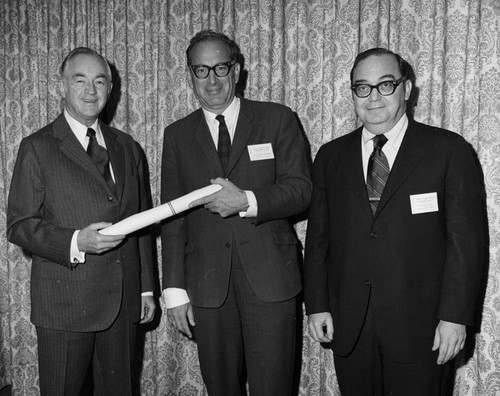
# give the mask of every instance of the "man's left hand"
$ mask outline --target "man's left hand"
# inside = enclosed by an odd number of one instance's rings
[[[432,350],[435,351],[439,349],[439,352],[437,360],[437,364],[440,365],[444,364],[455,357],[464,347],[466,336],[466,329],[465,325],[457,324],[441,320],[436,328]]]
[[[156,304],[153,296],[141,296],[141,304],[142,302],[141,311],[141,319],[139,323],[142,324],[148,323],[152,321],[153,320],[156,308]]]
[[[202,205],[213,213],[217,213],[222,217],[227,217],[248,209],[249,205],[245,192],[228,180],[219,177],[209,181],[213,184],[218,184],[223,188],[215,193],[192,202],[189,206],[191,208]]]

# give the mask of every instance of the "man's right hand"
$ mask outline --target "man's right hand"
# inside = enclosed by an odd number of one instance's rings
[[[195,326],[194,317],[192,307],[190,303],[187,303],[182,305],[172,308],[167,309],[167,314],[174,325],[178,331],[184,334],[189,338],[192,338],[192,334],[189,326]]]
[[[308,320],[309,333],[314,340],[318,342],[323,342],[327,343],[332,341],[334,332],[332,315],[328,312],[318,313],[309,315]]]
[[[78,250],[82,252],[94,254],[100,254],[112,249],[121,243],[125,236],[126,235],[105,235],[98,233],[99,230],[110,226],[113,223],[103,222],[91,224],[83,229],[79,231],[77,239]]]

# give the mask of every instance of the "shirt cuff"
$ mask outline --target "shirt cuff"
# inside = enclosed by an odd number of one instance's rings
[[[80,230],[76,230],[73,235],[72,237],[70,249],[70,259],[71,263],[77,265],[75,264],[84,263],[85,261],[85,252],[80,252],[78,248],[77,239]]]
[[[167,309],[177,307],[185,304],[191,302],[188,296],[186,290],[179,288],[168,288],[163,291],[163,295],[165,303]]]
[[[141,296],[154,296],[154,293],[151,291],[147,291],[149,292],[143,292],[142,291]]]
[[[239,212],[240,217],[257,217],[257,212],[258,210],[257,205],[257,201],[255,195],[252,191],[244,190],[245,194],[246,194],[249,206],[247,210]]]

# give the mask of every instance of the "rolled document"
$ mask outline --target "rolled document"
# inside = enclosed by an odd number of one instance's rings
[[[187,194],[176,199],[154,208],[138,213],[99,231],[101,234],[108,235],[125,235],[175,215],[189,209],[189,204],[198,199],[212,194],[220,190],[222,187],[217,184],[212,184]]]

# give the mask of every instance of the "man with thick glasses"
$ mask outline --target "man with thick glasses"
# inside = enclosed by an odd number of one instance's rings
[[[242,56],[237,45],[225,35],[211,31],[201,31],[192,39],[186,53],[192,87],[201,108],[169,126],[165,129],[162,165],[162,203],[211,183],[219,184],[223,189],[207,198],[194,202],[192,210],[162,225],[163,284],[167,315],[179,331],[196,340],[203,379],[211,396],[244,395],[246,378],[251,394],[261,396],[291,395],[292,391],[295,353],[297,294],[302,290],[297,255],[297,240],[290,217],[307,209],[312,189],[304,143],[297,122],[290,108],[274,103],[260,103],[236,96],[236,85],[240,77]]]
[[[332,343],[337,378],[343,396],[384,395],[427,396],[448,394],[453,383],[453,359],[464,346],[467,325],[472,325],[479,288],[485,248],[484,195],[480,166],[470,145],[459,134],[416,122],[407,115],[415,79],[411,66],[398,55],[386,49],[374,48],[358,55],[351,72],[351,89],[356,112],[363,125],[355,131],[326,144],[319,151],[314,162],[313,181],[314,188],[310,207],[305,252],[305,279],[304,292],[310,335],[318,342]]]
[[[223,62],[217,64],[212,67],[205,65],[189,65],[194,74],[198,79],[206,79],[212,69],[217,77],[224,77],[228,75],[230,71],[232,66],[236,64],[236,61],[231,61],[227,62]]]

